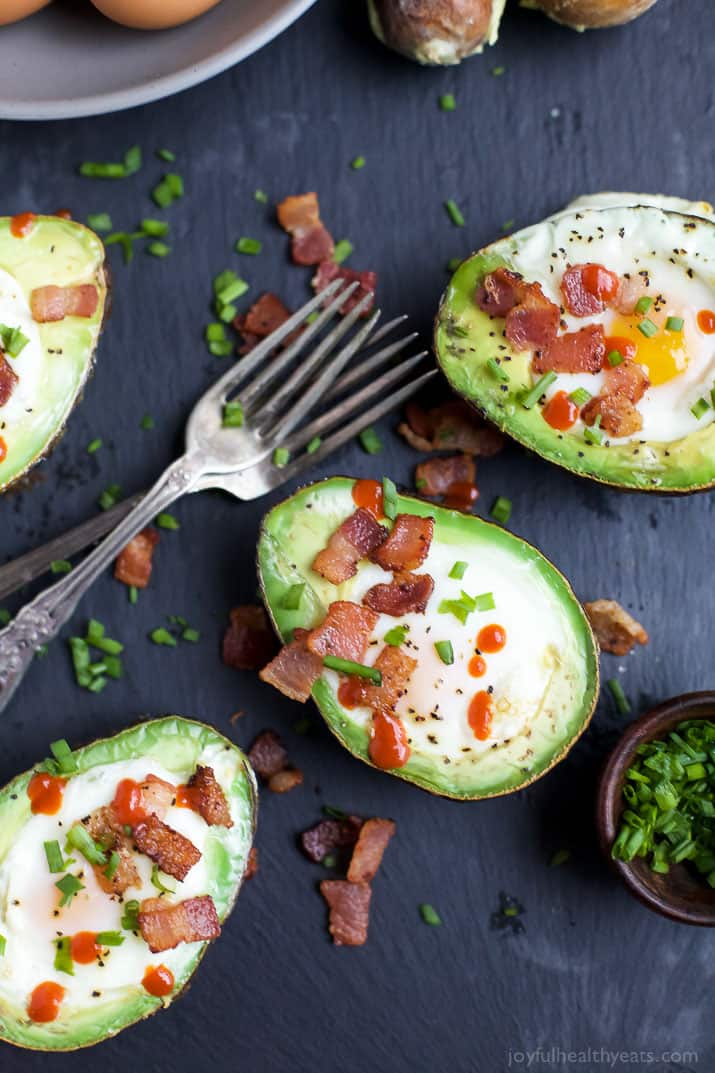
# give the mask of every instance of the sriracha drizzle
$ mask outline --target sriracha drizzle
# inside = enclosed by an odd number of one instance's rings
[[[12,217],[10,223],[10,230],[12,235],[17,238],[23,238],[28,236],[34,228],[36,218],[36,214],[27,211],[26,213],[18,214]]]
[[[59,1014],[60,1006],[65,994],[65,988],[53,981],[45,981],[36,986],[32,992],[28,1001],[27,1012],[30,1019],[37,1023],[48,1023],[54,1021]]]
[[[354,483],[352,491],[352,498],[357,507],[361,507],[371,513],[378,521],[384,517],[383,508],[383,488],[380,482],[370,479],[360,479]]]
[[[55,815],[61,808],[63,797],[63,793],[67,780],[61,777],[44,772],[36,772],[32,777],[27,787],[27,793],[31,803],[31,811],[35,814]]]
[[[142,981],[143,986],[148,993],[156,997],[163,997],[171,993],[174,985],[174,977],[171,971],[163,964],[158,966],[151,966],[147,968]]]
[[[397,716],[384,712],[376,711],[373,716],[373,723],[368,752],[371,760],[376,766],[382,769],[388,769],[399,768],[405,765],[409,759],[411,750],[407,741],[407,734],[403,723]]]
[[[478,740],[484,741],[489,738],[493,716],[491,694],[487,691],[483,690],[476,693],[470,703],[468,711],[468,722]]]

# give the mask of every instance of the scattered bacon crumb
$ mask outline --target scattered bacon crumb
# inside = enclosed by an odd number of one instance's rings
[[[324,260],[319,263],[318,269],[312,280],[312,285],[317,295],[322,291],[332,282],[337,279],[344,280],[344,287],[339,289],[339,293],[353,282],[358,282],[359,286],[355,290],[345,301],[340,308],[340,313],[344,315],[349,312],[369,294],[373,295],[372,300],[368,302],[361,315],[366,318],[372,311],[377,284],[377,273],[369,270],[357,271],[343,265],[339,265],[331,260]]]
[[[243,710],[238,710],[229,717],[229,721],[231,725],[235,725],[238,720],[243,717],[247,713]]]
[[[359,679],[356,685],[355,699],[356,703],[371,708],[374,712],[393,713],[400,698],[405,693],[412,675],[417,666],[417,660],[407,654],[401,647],[385,645],[375,661],[374,667],[381,672],[382,680],[380,687],[365,679]]]
[[[221,930],[213,899],[208,895],[203,895],[172,904],[168,904],[161,898],[146,899],[142,902],[138,916],[140,931],[151,952],[156,953],[171,949],[184,942],[206,941],[218,937]]]
[[[84,817],[81,822],[93,839],[119,855],[119,864],[110,880],[104,873],[104,865],[94,866],[94,873],[101,888],[107,893],[122,894],[130,887],[140,884],[139,875],[133,858],[131,841],[118,821],[111,806],[105,806],[97,809],[88,816]]]
[[[239,353],[246,354],[261,340],[270,334],[288,320],[291,315],[290,309],[273,292],[266,292],[260,296],[245,314],[239,314],[234,318],[233,325],[242,336],[243,344],[239,349]]]
[[[366,942],[368,933],[369,911],[372,890],[368,883],[355,884],[345,880],[323,880],[320,884],[320,891],[329,907],[329,930],[335,945],[361,946]]]
[[[396,830],[396,826],[393,820],[378,818],[370,818],[362,825],[353,852],[347,875],[349,882],[358,884],[371,881],[377,873],[385,851]]]
[[[198,812],[209,826],[222,826],[228,828],[232,827],[233,823],[226,798],[212,768],[208,766],[198,765],[188,784],[189,792]]]
[[[146,588],[151,577],[153,553],[160,536],[157,530],[151,527],[147,527],[134,537],[119,554],[115,563],[114,577],[125,584],[137,588]]]
[[[623,608],[617,601],[605,599],[584,603],[584,608],[595,634],[600,647],[604,651],[621,656],[628,654],[636,644],[645,645],[649,642],[649,636],[644,627]]]
[[[600,426],[609,436],[618,437],[631,435],[639,431],[643,425],[642,416],[633,403],[624,394],[616,393],[595,396],[585,405],[581,412],[581,416],[585,424],[593,426],[600,415],[601,419]]]
[[[323,666],[321,657],[310,651],[307,646],[308,631],[295,629],[294,640],[281,648],[274,658],[260,671],[260,678],[293,700],[304,702],[309,698],[313,685],[322,672]]]
[[[327,615],[323,622],[308,634],[307,643],[311,652],[320,657],[330,655],[345,659],[361,662],[365,655],[370,634],[377,624],[379,616],[371,609],[349,601],[335,601],[329,605]]]
[[[605,377],[606,390],[603,394],[611,394],[620,393],[624,395],[634,404],[640,401],[650,385],[649,379],[642,365],[630,360],[625,360],[613,367],[608,367],[605,371]]]
[[[352,814],[343,819],[330,818],[322,820],[311,828],[303,832],[300,837],[301,846],[307,857],[316,863],[320,863],[328,853],[335,849],[355,845],[363,820],[359,817]]]
[[[176,831],[152,814],[133,828],[132,836],[137,849],[148,856],[156,863],[163,872],[181,881],[185,879],[191,869],[201,857],[201,853],[188,838]]]
[[[248,880],[254,877],[259,872],[259,859],[257,847],[252,846],[249,853],[245,870],[243,875],[244,880]]]
[[[434,589],[434,581],[430,574],[415,574],[408,571],[402,571],[396,574],[390,583],[380,583],[373,586],[364,594],[363,601],[366,606],[376,612],[397,617],[410,613],[423,613]]]
[[[83,285],[61,286],[50,285],[35,289],[31,292],[30,303],[33,320],[39,323],[59,321],[68,316],[91,318],[97,310],[99,299],[97,287],[93,284],[81,284]]]
[[[255,670],[264,667],[275,653],[277,645],[264,608],[258,605],[241,605],[230,610],[230,624],[224,635],[222,647],[222,659],[225,664],[236,669]]]
[[[286,768],[277,772],[270,777],[268,781],[268,789],[277,793],[284,793],[289,791],[303,783],[303,774],[299,769],[293,768]]]
[[[340,584],[356,574],[358,562],[375,551],[384,542],[388,535],[387,529],[378,523],[371,512],[361,507],[344,520],[338,528],[330,537],[326,546],[317,553],[312,564],[312,569],[333,584]]]
[[[268,781],[272,775],[276,774],[286,766],[287,752],[281,742],[277,733],[272,730],[266,730],[259,734],[251,746],[247,755],[253,769],[263,780]]]
[[[454,483],[465,483],[474,484],[476,473],[476,468],[473,458],[465,454],[446,457],[434,457],[418,464],[415,471],[417,486],[421,494],[428,496],[445,495]]]
[[[439,450],[460,451],[465,454],[484,457],[491,457],[500,451],[505,443],[505,438],[500,432],[481,419],[473,408],[461,400],[452,399],[428,411],[423,410],[416,402],[409,403],[405,410],[406,422],[398,426],[398,431],[418,449],[426,451]]]
[[[18,377],[2,351],[0,349],[0,407],[4,406],[8,401],[11,396],[15,386],[18,381]]]
[[[428,555],[434,531],[434,518],[410,514],[398,514],[388,537],[371,553],[370,558],[385,570],[413,570],[422,565]]]
[[[333,256],[334,246],[332,237],[320,219],[318,199],[314,191],[306,194],[286,197],[277,207],[277,215],[280,226],[291,235],[291,254],[294,262],[301,265],[311,265],[320,264]]]

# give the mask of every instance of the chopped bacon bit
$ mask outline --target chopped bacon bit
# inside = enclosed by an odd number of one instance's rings
[[[412,428],[408,422],[401,422],[397,427],[398,433],[402,436],[413,449],[426,453],[433,449],[432,441],[414,432]]]
[[[539,284],[525,284],[529,289],[520,303],[507,313],[505,324],[505,338],[518,350],[541,350],[548,346],[556,337],[560,324],[560,308],[545,296]]]
[[[371,895],[371,886],[366,883],[352,883],[347,880],[323,880],[320,884],[320,891],[329,907],[329,930],[335,945],[359,946],[364,944],[367,938]]]
[[[388,537],[371,553],[370,558],[386,571],[403,570],[411,571],[422,565],[428,555],[434,531],[434,518],[408,514],[398,514]]]
[[[293,768],[286,768],[277,772],[270,777],[268,781],[268,789],[277,793],[284,793],[289,791],[303,783],[303,773],[299,769]]]
[[[357,816],[351,815],[343,819],[324,819],[311,828],[303,832],[300,836],[301,847],[308,858],[316,863],[320,863],[328,853],[338,848],[342,848],[354,845],[364,820]]]
[[[142,902],[138,918],[141,933],[151,952],[156,953],[171,949],[184,942],[208,941],[219,936],[221,929],[213,899],[208,894],[190,898],[175,904],[168,904],[162,899],[156,898],[146,899]]]
[[[484,422],[470,406],[461,400],[452,399],[426,412],[416,403],[407,404],[405,414],[409,423],[398,426],[398,431],[417,449],[426,451],[435,450],[458,450],[470,455],[489,457],[499,452],[504,445],[505,439],[499,431]]]
[[[434,432],[433,423],[432,411],[426,412],[420,404],[413,399],[406,402],[405,411],[405,416],[410,427],[414,432],[417,435],[431,440]]]
[[[115,563],[114,577],[125,584],[137,588],[146,588],[149,583],[152,571],[152,560],[155,547],[161,537],[158,531],[151,527],[147,527],[135,536],[120,553]]]
[[[327,615],[323,623],[310,631],[307,640],[308,647],[313,654],[322,657],[329,655],[358,662],[363,660],[371,633],[378,621],[378,615],[371,609],[349,601],[335,601],[329,605]]]
[[[198,765],[194,773],[189,780],[188,787],[192,801],[195,805],[197,811],[209,826],[222,826],[228,828],[233,826],[229,807],[224,793],[211,767]]]
[[[581,417],[585,424],[593,427],[599,415],[601,419],[600,427],[610,436],[619,437],[631,435],[639,431],[643,425],[642,416],[626,395],[619,393],[610,393],[593,397],[584,407],[581,412]]]
[[[276,651],[276,641],[264,608],[258,605],[241,605],[230,610],[230,624],[225,632],[222,645],[222,659],[225,664],[235,669],[254,670],[264,668]]]
[[[267,730],[260,733],[254,741],[248,753],[248,759],[254,770],[263,780],[267,781],[274,775],[285,768],[287,759],[287,752],[281,742],[277,733],[272,730]]]
[[[152,859],[163,872],[181,881],[185,879],[191,869],[201,857],[201,853],[193,843],[183,835],[173,829],[154,815],[150,815],[147,819],[133,828],[133,839],[137,849]]]
[[[175,800],[177,790],[176,786],[152,774],[148,774],[143,783],[139,784],[141,795],[141,803],[138,808],[145,814],[153,814],[162,819]]]
[[[376,612],[398,617],[410,613],[423,613],[434,589],[434,581],[430,574],[415,574],[408,571],[402,571],[395,574],[394,580],[389,583],[376,584],[365,593],[363,601],[366,606]]]
[[[59,321],[68,316],[91,318],[97,310],[99,299],[97,287],[93,284],[83,284],[63,287],[50,285],[35,289],[31,292],[30,301],[32,316],[35,321],[39,323]]]
[[[473,458],[468,455],[457,455],[446,457],[434,457],[419,464],[416,468],[415,474],[417,486],[422,494],[428,496],[434,496],[446,494],[449,488],[456,483],[475,483],[476,468]]]
[[[250,850],[248,855],[246,867],[244,873],[243,879],[248,880],[254,877],[259,872],[259,858],[257,849],[254,845]]]
[[[584,603],[584,609],[593,629],[600,647],[604,651],[620,656],[628,654],[636,644],[645,645],[649,642],[649,635],[642,625],[635,619],[616,601],[605,599]]]
[[[235,328],[242,336],[243,344],[239,349],[240,354],[247,354],[260,341],[282,325],[291,316],[291,312],[275,294],[268,292],[261,295],[245,314],[240,314],[235,317],[233,323]]]
[[[260,678],[293,700],[304,702],[310,697],[313,685],[322,672],[322,659],[307,648],[307,631],[296,631],[292,642],[282,647],[278,653],[260,672]]]
[[[343,280],[346,288],[349,284],[357,281],[359,285],[340,307],[340,313],[344,315],[351,311],[366,295],[371,294],[372,298],[363,311],[362,316],[367,317],[372,310],[377,283],[377,274],[371,270],[356,271],[346,266],[337,264],[331,260],[324,260],[319,263],[318,269],[312,280],[312,285],[316,293],[320,293],[333,281],[337,279]]]
[[[534,356],[532,367],[534,373],[539,375],[544,372],[549,371],[574,373],[581,372],[595,373],[601,370],[606,352],[605,340],[603,326],[599,324],[590,324],[574,332],[568,332],[558,336],[543,350],[537,351]]]
[[[372,684],[369,680],[352,676],[348,680],[355,685],[352,698],[354,706],[363,705],[370,708],[375,712],[393,713],[399,700],[405,693],[410,679],[417,665],[417,660],[409,656],[398,646],[385,645],[375,661],[374,667],[381,672],[382,682],[380,686]]]
[[[355,884],[370,882],[377,873],[385,851],[396,830],[396,826],[393,820],[378,818],[370,818],[362,826],[352,856],[347,875],[348,881]]]
[[[503,317],[521,301],[524,293],[524,284],[523,277],[504,268],[500,267],[485,276],[476,293],[475,299],[476,303],[482,311],[493,317]]]
[[[104,865],[93,866],[94,873],[101,889],[110,894],[122,894],[130,887],[140,885],[140,878],[133,858],[131,841],[118,821],[111,806],[103,806],[81,820],[91,837],[109,852],[118,852],[119,863],[110,880],[104,873]]]
[[[8,401],[12,394],[15,386],[19,378],[0,349],[0,407],[4,406]]]
[[[617,296],[620,283],[619,277],[599,264],[588,263],[568,266],[562,278],[561,290],[566,308],[571,314],[581,317],[594,315],[603,311],[606,304]]]
[[[605,371],[605,380],[606,388],[603,394],[612,394],[619,393],[625,396],[634,404],[640,401],[650,385],[649,379],[641,365],[632,361],[626,360],[613,367],[608,367]]]
[[[638,301],[646,293],[647,287],[646,281],[639,275],[635,275],[621,280],[620,286],[612,305],[621,315],[628,316],[633,314]]]
[[[316,192],[309,192],[302,195],[289,196],[277,205],[277,216],[280,227],[291,235],[301,229],[309,229],[317,224],[320,220],[318,199]]]
[[[304,266],[318,264],[332,257],[334,250],[333,239],[320,219],[317,195],[313,191],[303,195],[289,196],[277,206],[277,215],[280,226],[292,236],[291,252],[293,261]]]
[[[373,552],[386,539],[388,532],[386,528],[378,523],[371,512],[361,507],[341,523],[339,527],[331,536],[326,547],[317,554],[312,564],[312,569],[333,584],[340,584],[356,574],[358,561]]]

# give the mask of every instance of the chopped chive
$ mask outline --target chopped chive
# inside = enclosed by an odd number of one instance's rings
[[[598,414],[593,425],[584,427],[583,436],[584,442],[590,445],[598,445],[602,444],[604,437],[604,431],[600,428],[602,415]]]
[[[162,208],[166,208],[185,194],[183,179],[177,173],[167,173],[157,186],[152,190],[151,195],[156,204]]]
[[[110,947],[123,945],[124,938],[119,931],[103,931],[96,934],[96,942],[101,947]]]
[[[107,855],[98,844],[92,838],[86,828],[81,823],[72,825],[66,837],[66,845],[82,854],[90,864],[101,866],[107,865]]]
[[[156,517],[155,522],[158,527],[168,530],[178,530],[180,527],[180,522],[172,515],[166,512],[162,512]]]
[[[278,447],[273,451],[272,461],[275,466],[279,468],[282,468],[286,466],[290,459],[290,451],[286,448],[282,447]]]
[[[135,145],[129,148],[125,154],[122,162],[103,163],[99,162],[83,162],[79,168],[80,174],[85,177],[107,179],[118,179],[125,178],[135,173],[140,169],[142,162],[142,156],[140,147]]]
[[[6,946],[6,939],[4,935],[0,935],[0,957],[5,956]]]
[[[614,367],[618,365],[623,362],[624,358],[620,351],[614,349],[608,353],[607,358],[610,366]]]
[[[166,148],[161,148],[156,150],[156,156],[163,161],[172,163],[175,161],[176,157],[175,153],[170,150]]]
[[[247,292],[249,288],[249,284],[244,280],[237,276],[236,278],[219,290],[216,296],[217,300],[221,305],[225,305],[229,304]]]
[[[44,848],[50,873],[58,873],[64,871],[66,866],[62,852],[58,840],[44,842]]]
[[[68,935],[54,940],[56,948],[54,963],[54,970],[74,976],[74,964],[71,952],[71,939]]]
[[[65,774],[74,773],[77,769],[77,761],[69,745],[65,739],[60,739],[50,743],[50,750],[57,764],[60,773]]]
[[[71,563],[67,560],[53,560],[50,565],[51,572],[56,575],[59,574],[66,574],[70,572],[72,568]]]
[[[238,310],[236,304],[228,304],[221,306],[219,305],[217,310],[220,320],[224,323],[231,323],[237,315]]]
[[[696,419],[700,420],[703,416],[710,408],[708,400],[701,396],[691,408],[691,412]]]
[[[145,414],[142,418],[140,424],[140,428],[144,430],[152,430],[155,426],[155,422],[153,417],[149,414]]]
[[[645,337],[650,338],[657,334],[658,329],[656,324],[648,318],[644,318],[638,325],[638,329]]]
[[[133,258],[133,241],[135,236],[126,232],[114,232],[106,237],[104,241],[106,245],[119,244],[122,250],[124,263],[129,264]]]
[[[359,440],[362,447],[368,454],[377,454],[382,450],[383,444],[375,430],[372,426],[368,426],[359,433]]]
[[[177,643],[176,639],[165,627],[159,627],[150,632],[149,637],[154,644],[170,647],[176,647]]]
[[[225,327],[222,323],[214,322],[207,325],[205,329],[205,338],[208,343],[222,341],[226,339]]]
[[[127,150],[124,157],[124,164],[126,176],[136,173],[141,168],[142,162],[142,153],[139,145],[134,145]]]
[[[644,314],[648,312],[652,304],[653,299],[647,296],[642,296],[637,302],[635,306],[635,312],[639,314]]]
[[[231,355],[233,351],[233,343],[228,340],[223,341],[209,342],[208,348],[211,354],[218,357],[226,357]]]
[[[505,66],[500,65],[493,67],[491,72],[494,77],[499,77],[504,74],[506,69]]]
[[[630,713],[631,706],[620,683],[616,678],[607,680],[607,684],[615,703],[619,714],[624,715]]]
[[[383,512],[386,518],[393,521],[397,514],[397,491],[395,483],[389,477],[383,477],[382,485],[383,497]]]
[[[70,874],[66,874],[63,878],[54,884],[60,890],[62,897],[59,904],[61,908],[65,907],[70,904],[73,898],[79,891],[84,889],[84,885],[74,876]]]
[[[265,205],[268,201],[268,195],[261,189],[257,189],[254,193],[254,200]]]
[[[326,868],[331,869],[336,867],[338,862],[338,856],[334,853],[327,853],[322,859],[320,863]]]
[[[580,408],[584,406],[592,397],[590,393],[584,387],[579,387],[572,392],[569,397],[574,404]]]
[[[439,106],[441,110],[449,112],[456,110],[456,100],[453,94],[449,93],[448,94],[444,94],[439,97]]]
[[[156,240],[158,241],[153,241],[147,245],[146,250],[147,254],[159,258],[163,258],[169,255],[171,251],[171,247],[163,242]]]
[[[181,634],[182,640],[192,643],[197,643],[200,639],[200,632],[194,628],[190,627],[186,627]]]
[[[280,606],[286,610],[299,610],[304,592],[306,587],[304,582],[291,585],[284,594],[280,602]]]
[[[122,677],[122,664],[121,660],[118,656],[106,655],[103,660],[106,674],[112,679],[117,680]]]
[[[398,647],[404,643],[409,632],[409,626],[405,624],[401,624],[388,630],[383,639],[385,644],[394,647]]]
[[[28,337],[23,334],[19,327],[10,327],[0,323],[0,347],[9,356],[13,358],[17,358],[29,341]]]
[[[112,229],[112,221],[110,215],[106,213],[98,213],[96,214],[88,214],[87,221],[88,226],[93,230],[97,232],[110,232]]]
[[[169,223],[165,221],[150,218],[146,218],[141,221],[140,229],[145,235],[157,238],[165,237],[168,233],[169,229]]]
[[[551,384],[555,382],[557,378],[557,374],[552,370],[543,374],[532,388],[522,396],[521,403],[525,409],[531,409],[539,400]]]
[[[11,616],[9,611],[5,608],[0,608],[0,627],[6,626],[11,620]]]
[[[476,610],[481,612],[494,609],[496,606],[492,591],[477,595],[473,599]]]
[[[500,381],[507,381],[509,377],[508,373],[499,360],[493,357],[487,359],[485,365],[493,376]]]
[[[353,252],[354,248],[351,242],[346,239],[342,239],[335,244],[332,258],[335,263],[340,264],[344,262]]]
[[[222,427],[227,428],[241,428],[244,424],[244,412],[240,400],[230,401],[225,403],[223,408],[222,423]]]
[[[89,619],[87,630],[86,642],[94,647],[98,648],[102,651],[111,655],[118,655],[123,651],[124,647],[121,643],[105,636],[105,627],[95,619]]]
[[[176,889],[175,885],[172,885],[170,879],[167,883],[167,877],[161,878],[159,873],[160,871],[158,865],[154,864],[152,868],[151,877],[151,882],[154,887],[162,893],[175,893]]]
[[[444,202],[444,206],[452,222],[456,226],[461,227],[465,225],[465,220],[459,208],[454,199],[449,199]]]
[[[506,497],[502,496],[497,496],[492,505],[490,512],[491,517],[500,524],[506,525],[511,517],[512,507],[512,501]]]
[[[436,641],[434,645],[436,652],[443,664],[450,665],[454,663],[454,656],[452,643],[448,640],[444,640],[440,641]]]
[[[138,603],[138,591],[137,587],[132,585],[133,586],[129,586],[128,593],[128,597],[130,604],[135,605]]]
[[[354,661],[330,655],[323,656],[323,665],[328,668],[342,673],[354,675],[371,680],[375,685],[380,686],[382,683],[382,677],[381,672],[377,668],[358,663]]]
[[[348,813],[336,807],[328,805],[323,805],[322,810],[325,815],[331,818],[344,820],[348,818]]]
[[[366,160],[364,156],[359,155],[352,159],[350,167],[354,170],[360,170],[366,165]]]
[[[121,485],[112,483],[102,492],[98,500],[99,507],[103,510],[109,509],[117,503],[121,494]]]
[[[123,903],[123,913],[120,922],[123,929],[130,931],[139,931],[139,926],[138,915],[140,906],[138,900],[131,899]]]
[[[501,231],[506,233],[512,231],[515,223],[515,219],[511,218],[502,223],[501,227]]]
[[[567,862],[571,856],[571,852],[567,849],[561,849],[554,852],[549,862],[551,867],[557,867]]]
[[[261,253],[262,249],[262,243],[256,239],[248,237],[240,237],[236,243],[236,251],[241,254],[252,255],[257,255]]]
[[[88,645],[82,638],[76,637],[70,637],[68,641],[69,645],[77,684],[85,688],[89,686],[91,679],[89,668],[91,660]]]
[[[112,851],[109,855],[106,866],[103,870],[103,873],[107,879],[111,880],[115,875],[119,866],[120,858],[118,851]]]
[[[320,446],[322,442],[321,436],[315,436],[310,440],[305,449],[307,454],[312,454],[316,452]]]
[[[424,903],[419,906],[420,914],[423,922],[431,926],[442,926],[442,921],[439,915],[432,905]]]
[[[94,438],[88,445],[86,449],[88,454],[93,454],[103,446],[103,442],[101,438]]]
[[[672,332],[681,332],[683,328],[684,324],[683,318],[675,316],[669,316],[666,321],[665,326],[665,330]]]
[[[442,600],[438,607],[438,614],[453,614],[462,624],[466,623],[470,611],[461,600]]]
[[[451,578],[460,580],[463,579],[465,573],[468,567],[468,563],[465,561],[456,561],[453,565],[448,576]]]
[[[100,675],[92,678],[87,688],[91,692],[97,694],[101,692],[106,687],[107,681],[105,677]]]
[[[446,269],[451,273],[455,272],[460,266],[464,259],[456,257],[450,259],[447,263]]]

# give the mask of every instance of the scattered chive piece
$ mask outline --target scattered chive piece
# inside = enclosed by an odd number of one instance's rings
[[[469,564],[465,561],[456,561],[453,565],[448,575],[450,578],[462,580]]]
[[[103,866],[107,864],[108,856],[92,838],[85,827],[81,823],[72,825],[67,835],[66,842],[68,847],[76,850],[83,855],[90,864]]]
[[[249,288],[249,284],[238,276],[219,290],[216,295],[217,300],[221,305],[225,305],[229,304],[247,292]]]
[[[70,647],[71,655],[77,684],[85,688],[89,686],[91,679],[89,668],[91,662],[88,645],[82,638],[76,637],[70,637],[68,642]]]
[[[678,332],[682,331],[684,324],[683,318],[674,316],[669,316],[666,321],[665,326],[665,330],[672,332]]]
[[[52,873],[58,873],[64,871],[66,867],[59,843],[57,840],[43,842],[49,870]]]
[[[96,934],[96,942],[101,947],[110,947],[123,945],[124,938],[119,931],[103,931]]]
[[[434,645],[436,652],[443,664],[450,665],[454,663],[454,656],[452,643],[448,640],[444,640],[440,641],[436,641]]]
[[[103,510],[107,510],[117,503],[121,494],[121,486],[115,483],[108,486],[101,494],[98,500],[99,507]]]
[[[342,239],[335,244],[333,255],[333,261],[338,264],[343,263],[352,253],[354,248],[351,242],[346,239]]]
[[[87,447],[87,453],[92,454],[99,450],[103,446],[103,442],[101,438],[96,438],[90,442]]]
[[[178,530],[180,527],[180,523],[171,513],[162,512],[155,518],[156,525],[161,528],[168,530]]]
[[[1,323],[0,328],[0,344],[7,355],[13,358],[17,358],[29,341],[29,340],[21,331],[19,327],[11,328]]]
[[[151,195],[156,204],[161,208],[165,208],[169,206],[184,195],[184,186],[183,179],[177,173],[167,173],[157,186],[152,190]]]
[[[307,454],[311,454],[316,452],[320,446],[322,442],[321,436],[315,436],[310,440],[305,449]]]
[[[386,518],[390,520],[394,520],[397,514],[397,491],[395,483],[389,477],[383,477],[382,485],[383,497],[383,512]]]
[[[608,362],[611,367],[615,367],[623,362],[623,356],[619,350],[613,350],[608,353],[607,358]]]
[[[140,229],[145,235],[157,238],[165,237],[168,234],[169,226],[168,222],[151,218],[146,218],[141,221]]]
[[[571,852],[567,849],[561,849],[554,852],[549,863],[551,867],[557,867],[567,862],[571,856]]]
[[[328,805],[322,805],[322,811],[326,816],[337,819],[348,819],[348,813],[338,808]]]
[[[72,568],[71,563],[67,560],[53,560],[50,565],[51,572],[54,574],[65,574],[70,572]]]
[[[153,417],[149,414],[145,414],[142,418],[140,424],[141,429],[146,430],[152,430],[155,426],[155,422]]]
[[[205,338],[208,343],[216,342],[225,340],[226,336],[223,323],[213,322],[206,326],[205,331]]]
[[[174,636],[164,627],[159,627],[150,632],[150,640],[155,644],[170,647],[177,647],[177,642]]]
[[[638,329],[646,338],[652,338],[658,331],[657,325],[648,318],[644,318],[638,325]]]
[[[200,632],[194,628],[190,627],[186,627],[182,632],[181,636],[183,640],[192,643],[197,643],[200,639]]]
[[[4,626],[8,624],[11,620],[11,616],[9,611],[4,608],[0,608],[0,626]]]
[[[333,853],[327,853],[322,859],[321,864],[326,868],[331,869],[336,867],[338,862],[337,854]]]
[[[54,961],[54,970],[74,976],[74,964],[71,952],[71,939],[68,935],[55,940],[56,950]]]
[[[0,935],[0,957],[4,956],[6,948],[6,939],[4,935]]]
[[[288,464],[290,458],[290,452],[287,448],[279,447],[273,451],[272,462],[276,467],[281,468]]]
[[[122,664],[120,658],[117,656],[106,655],[103,660],[105,668],[105,673],[112,679],[117,680],[122,677]]]
[[[615,703],[619,714],[624,715],[630,713],[631,706],[618,679],[613,678],[606,681]]]
[[[420,914],[423,922],[431,926],[442,926],[442,921],[439,915],[432,905],[425,903],[419,906]]]
[[[230,356],[233,351],[233,343],[228,340],[220,341],[210,342],[208,348],[210,352],[213,356],[222,357]]]
[[[98,213],[96,214],[88,214],[87,221],[88,226],[93,230],[97,232],[110,232],[112,229],[112,221],[110,215],[106,213]]]
[[[122,250],[124,263],[129,264],[133,258],[133,243],[135,236],[126,232],[114,232],[106,237],[104,241],[106,245],[119,244]]]
[[[512,501],[506,497],[502,496],[498,496],[492,505],[490,512],[491,517],[495,519],[499,524],[506,525],[511,517],[512,507]]]
[[[585,443],[592,445],[598,445],[602,444],[604,437],[604,432],[600,427],[602,415],[598,414],[593,425],[584,427],[583,438]]]
[[[508,232],[512,231],[514,226],[515,222],[514,218],[510,218],[502,223],[501,228],[502,232]]]
[[[230,401],[225,403],[223,408],[222,423],[222,427],[229,428],[239,428],[243,426],[244,422],[244,414],[240,400]]]
[[[444,202],[444,206],[452,222],[456,226],[461,227],[465,225],[465,220],[459,208],[454,199],[449,199]]]
[[[494,77],[498,77],[502,76],[505,72],[506,68],[503,66],[494,66],[491,73]]]
[[[580,408],[586,404],[592,397],[590,393],[583,387],[579,387],[572,392],[569,397],[574,404]]]
[[[310,324],[314,323],[318,318],[319,314],[318,310],[313,310],[305,319],[305,323]]]
[[[323,665],[328,668],[347,674],[351,674],[371,680],[376,686],[381,686],[382,682],[382,677],[381,672],[377,668],[364,665],[353,661],[330,655],[323,656]]]
[[[105,636],[105,629],[103,625],[96,620],[90,619],[88,623],[86,642],[91,645],[110,655],[119,655],[123,650],[124,646],[119,642]]]
[[[359,438],[362,448],[369,454],[378,454],[382,449],[383,445],[373,426],[368,426],[359,433]]]
[[[136,605],[138,601],[138,590],[136,586],[130,586],[128,590],[128,598],[131,605]]]
[[[57,881],[54,885],[62,892],[62,897],[59,904],[61,908],[65,907],[70,904],[75,894],[84,889],[84,885],[74,876],[70,874],[66,874],[62,879]]]
[[[462,263],[462,258],[455,257],[449,260],[447,264],[447,271],[452,272],[456,271]]]
[[[353,170],[360,170],[366,165],[366,160],[364,156],[359,155],[352,160],[350,165]]]
[[[159,148],[161,149],[156,150],[156,156],[160,159],[164,161],[173,163],[175,161],[176,157],[175,153],[168,149],[164,148]]]
[[[459,600],[442,600],[438,607],[438,613],[443,614],[452,613],[462,624],[466,623],[470,610]]]
[[[123,903],[123,912],[120,923],[123,929],[130,931],[139,931],[138,915],[139,911],[139,900],[131,899]]]
[[[104,163],[92,162],[83,162],[79,168],[80,174],[86,177],[108,179],[118,179],[127,177],[135,173],[140,169],[142,162],[142,155],[140,147],[135,145],[129,148],[124,156],[123,162]]]
[[[254,193],[254,199],[258,202],[264,204],[268,202],[268,196],[262,189],[257,189]]]
[[[635,306],[635,313],[644,314],[648,312],[653,302],[652,298],[643,295],[637,302]]]
[[[130,175],[135,173],[141,168],[142,162],[142,153],[139,145],[134,145],[127,150],[124,157],[124,164],[126,175]]]
[[[175,893],[176,889],[175,885],[166,882],[166,876],[164,879],[160,878],[158,865],[154,864],[152,868],[151,877],[151,883],[156,889],[163,893]]]
[[[388,630],[383,639],[386,644],[394,647],[398,647],[404,643],[409,632],[409,626],[405,624],[401,624]]]
[[[441,110],[449,112],[456,110],[456,100],[453,94],[449,93],[450,94],[444,94],[439,97],[439,106]]]
[[[293,584],[287,589],[280,602],[280,606],[286,610],[299,610],[305,588],[305,582]]]
[[[497,379],[501,381],[507,381],[509,377],[508,373],[501,363],[493,357],[490,357],[485,363],[491,374]]]
[[[550,385],[556,381],[558,375],[552,370],[543,374],[536,383],[527,393],[522,396],[521,402],[525,409],[529,409],[533,408]]]
[[[476,610],[481,612],[494,609],[496,605],[494,599],[492,592],[485,592],[487,593],[480,594],[473,598]]]
[[[708,402],[704,397],[700,397],[691,408],[691,412],[696,419],[700,420],[705,413],[711,408]]]
[[[169,255],[171,251],[171,247],[165,243],[157,240],[152,242],[147,245],[146,250],[147,254],[159,258],[163,258]]]
[[[254,255],[258,255],[262,250],[262,243],[256,239],[248,237],[240,237],[236,244],[236,251],[241,254]]]
[[[74,773],[77,769],[77,762],[69,745],[65,739],[60,739],[50,744],[50,750],[57,764],[58,769],[60,773],[65,774]]]

